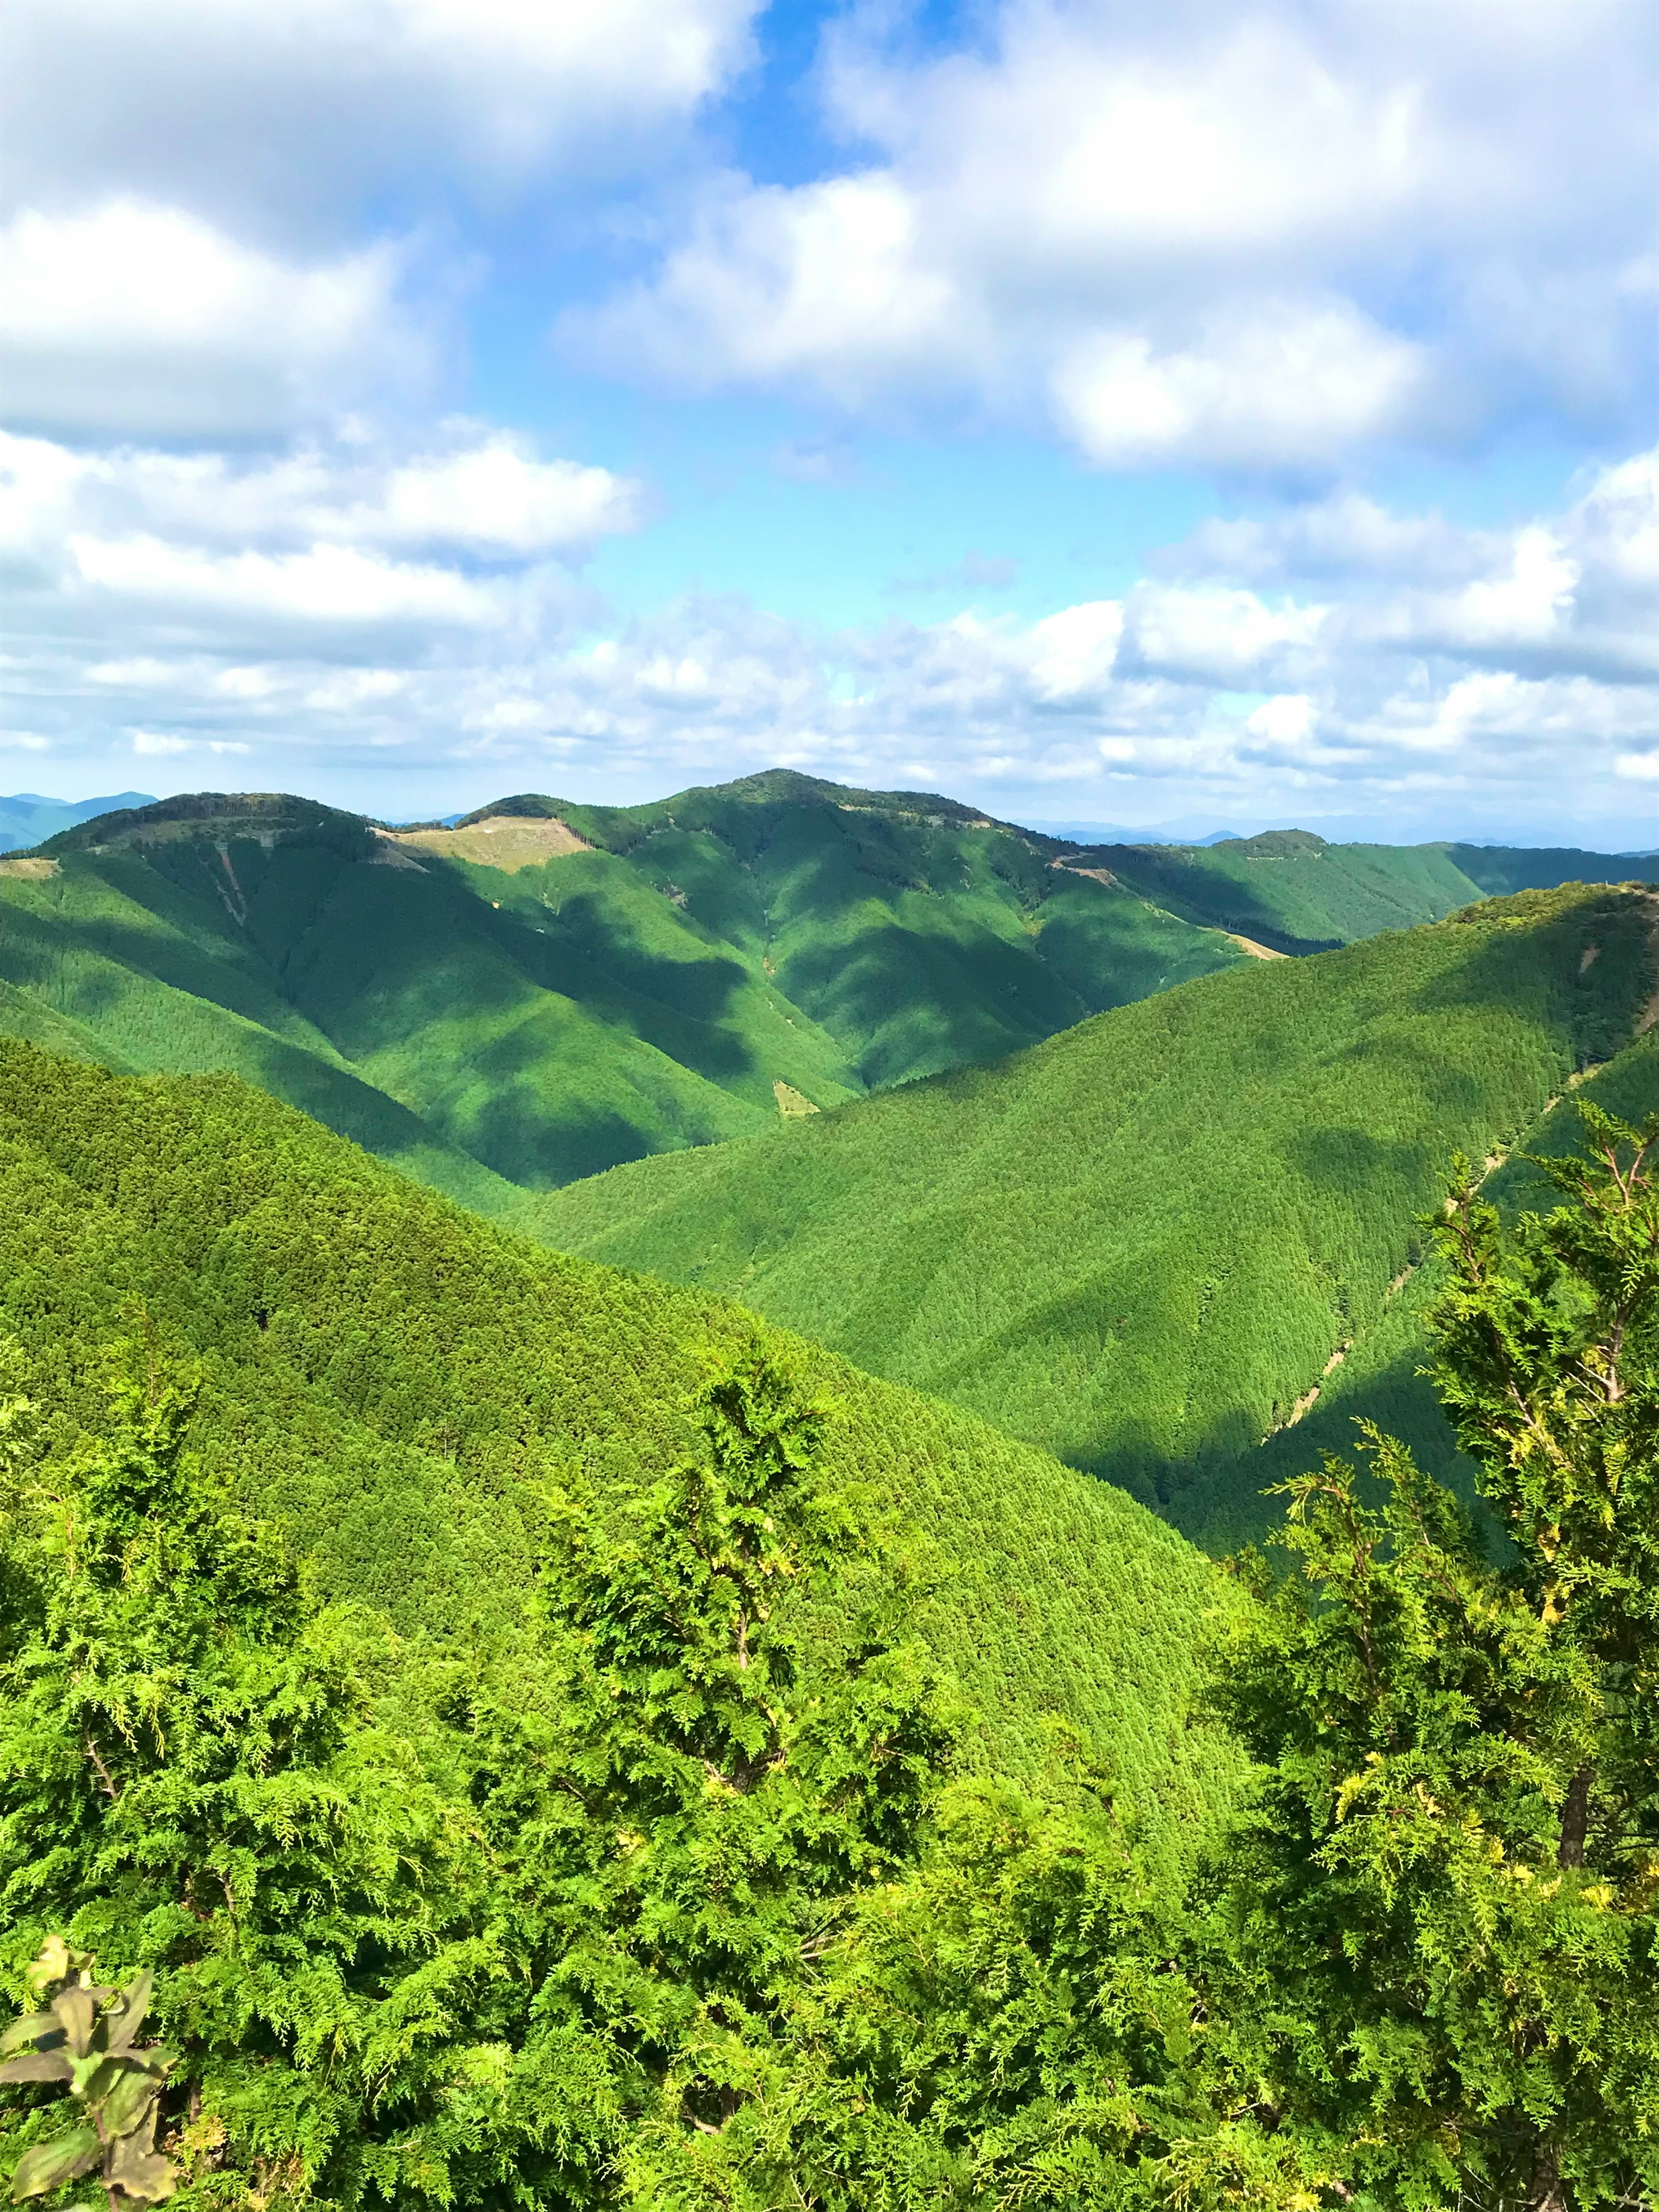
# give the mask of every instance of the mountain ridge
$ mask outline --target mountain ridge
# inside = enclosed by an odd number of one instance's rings
[[[1452,848],[1331,847],[1311,832],[1273,832],[1211,848],[1085,846],[1024,830],[938,793],[878,793],[775,769],[628,809],[513,793],[447,823],[394,826],[291,793],[185,793],[66,824],[25,855],[0,858],[0,1023],[126,1068],[237,1071],[486,1212],[633,1158],[763,1133],[784,1113],[823,1109],[945,1070],[992,1060],[1185,981],[1437,917],[1484,895]],[[1594,856],[1494,852],[1465,856],[1491,885],[1625,864]]]
[[[1420,1216],[1444,1189],[1453,1150],[1501,1162],[1579,1079],[1634,1054],[1652,1078],[1656,897],[1649,888],[1578,886],[1483,902],[1445,921],[1195,983],[1097,1017],[1018,1056],[876,1096],[763,1137],[635,1164],[517,1205],[510,1218],[559,1246],[738,1297],[873,1370],[915,1382],[1118,1483],[1219,1551],[1258,1531],[1267,1515],[1256,1495],[1292,1450],[1305,1465],[1309,1420],[1324,1395],[1357,1412],[1355,1378],[1366,1375],[1440,1467],[1454,1472],[1449,1437],[1412,1386]]]

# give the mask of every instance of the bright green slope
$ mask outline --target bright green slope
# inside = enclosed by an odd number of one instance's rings
[[[541,1485],[582,1462],[601,1483],[620,1486],[658,1472],[689,1440],[681,1409],[708,1349],[733,1344],[753,1324],[729,1305],[536,1249],[404,1180],[303,1117],[228,1078],[126,1079],[0,1042],[0,1329],[21,1338],[55,1425],[97,1425],[104,1346],[123,1333],[204,1374],[199,1448],[315,1550],[330,1588],[387,1607],[406,1637],[486,1641],[513,1632],[531,1584]],[[1029,1775],[1046,1757],[1048,1713],[1064,1717],[1143,1807],[1154,1844],[1198,1819],[1232,1771],[1213,1738],[1188,1727],[1183,1705],[1203,1619],[1221,1594],[1208,1563],[1130,1499],[945,1406],[858,1372],[830,1353],[772,1337],[839,1406],[828,1446],[834,1475],[863,1486],[929,1545],[941,1581],[921,1621],[982,1715],[981,1753]]]
[[[934,794],[862,792],[777,770],[642,806],[599,809],[526,795],[484,811],[553,814],[684,903],[689,915],[760,963],[778,989],[838,1041],[864,1083],[874,1088],[1019,1048],[1097,1012],[1239,963],[1246,957],[1218,930],[1163,912],[1137,893],[1055,865],[1066,847]]]
[[[1109,1475],[1203,1540],[1224,1547],[1262,1517],[1255,1493],[1278,1467],[1259,1447],[1349,1345],[1358,1365],[1398,1328],[1401,1358],[1416,1358],[1389,1288],[1416,1255],[1415,1218],[1437,1198],[1455,1146],[1480,1158],[1514,1143],[1581,1066],[1609,1059],[1631,1037],[1654,985],[1650,896],[1580,887],[1481,905],[1452,920],[1308,959],[1258,963],[1103,1016],[1000,1065],[934,1079],[763,1138],[640,1164],[523,1205],[515,1218],[552,1243],[738,1297],[872,1370],[945,1396],[1078,1465]]]
[[[928,794],[863,793],[780,771],[633,809],[585,808],[535,796],[498,803],[547,847],[525,866],[493,865],[492,832],[397,843],[360,818],[295,798],[205,794],[118,812],[56,835],[39,863],[0,863],[0,1022],[16,1034],[53,1034],[108,1064],[158,1071],[232,1069],[485,1211],[629,1159],[767,1131],[784,1105],[828,1108],[872,1090],[1023,1048],[1096,1013],[1249,960],[1228,931],[1293,947],[1436,915],[1477,894],[1450,848],[1328,847],[1299,833],[1210,848],[1070,848]],[[1465,865],[1514,878],[1535,857],[1547,880],[1574,855],[1465,854]]]
[[[162,1072],[228,1067],[480,1206],[500,1201],[500,1176],[534,1185],[581,1174],[652,1150],[761,1128],[777,1118],[776,1079],[830,1102],[858,1089],[830,1042],[623,866],[592,853],[571,855],[552,898],[538,882],[399,851],[356,818],[295,800],[173,802],[52,841],[58,873],[44,880],[0,870],[0,976],[86,1032],[106,1060]]]
[[[790,777],[688,796],[686,820],[617,825],[569,809],[585,836],[603,826],[612,842],[507,870],[379,836],[361,819],[291,798],[206,795],[108,817],[49,841],[50,878],[0,866],[0,976],[33,1010],[0,1017],[15,1034],[38,1035],[46,1016],[71,1024],[78,1048],[112,1065],[170,1072],[229,1068],[486,1211],[504,1201],[500,1179],[532,1188],[559,1184],[630,1158],[763,1130],[779,1119],[780,1085],[819,1109],[921,1071],[1024,1045],[1109,1004],[1243,958],[1223,935],[1156,913],[1139,898],[1049,866],[1024,838],[969,815],[942,828],[884,801],[862,812]]]

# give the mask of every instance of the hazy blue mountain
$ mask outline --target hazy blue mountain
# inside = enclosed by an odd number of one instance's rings
[[[0,797],[0,853],[29,848],[63,830],[107,811],[154,803],[147,794],[128,792],[79,801],[70,801],[26,793]]]

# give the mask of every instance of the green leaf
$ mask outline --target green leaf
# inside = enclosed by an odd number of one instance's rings
[[[23,2154],[15,2172],[12,2191],[14,2202],[45,2193],[90,2170],[101,2160],[103,2148],[94,2128],[83,2125],[52,2142],[35,2146]]]
[[[74,2065],[71,2087],[73,2094],[86,2100],[94,2108],[114,2086],[124,2069],[119,2062],[94,2051]]]
[[[26,2043],[35,2042],[48,2035],[61,2036],[59,2023],[55,2014],[47,2012],[26,2014],[12,2023],[0,2036],[0,2057],[7,2054]]]
[[[142,2132],[121,2136],[115,2143],[106,2173],[109,2185],[127,2195],[148,2203],[160,2203],[173,2194],[177,2184],[177,2172],[170,2160],[143,2147]]]
[[[0,2068],[0,2083],[37,2081],[70,2081],[74,2070],[71,2062],[61,2051],[27,2053],[10,2060]]]
[[[148,2072],[125,2070],[103,2097],[99,2117],[106,2138],[128,2135],[140,2127],[159,2093],[160,2083]]]
[[[112,2052],[127,2050],[146,2016],[151,1997],[153,1978],[150,1969],[143,1969],[121,1994],[119,2014],[106,2015],[106,2047]]]
[[[94,2001],[91,1990],[77,1984],[64,1989],[53,1998],[51,2008],[64,2030],[70,2048],[78,2058],[88,2052],[96,2013]]]

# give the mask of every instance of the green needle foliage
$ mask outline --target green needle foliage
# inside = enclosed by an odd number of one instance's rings
[[[472,1791],[509,1887],[525,1901],[519,1941],[532,1933],[544,1979],[534,2005],[540,2029],[606,2053],[609,2102],[623,2124],[615,2154],[621,2202],[787,2203],[811,2071],[793,2029],[817,1971],[865,1895],[917,1857],[952,1747],[951,1719],[934,1663],[902,1631],[902,1577],[871,1574],[873,1553],[846,1500],[824,1489],[818,1469],[819,1415],[758,1346],[749,1346],[699,1395],[706,1454],[674,1469],[610,1528],[590,1500],[556,1516],[544,1580],[533,1698],[470,1700],[465,1723],[481,1759]],[[839,1621],[832,1663],[818,1643],[809,1677],[801,1628],[812,1610]]]
[[[1436,1382],[1510,1547],[1502,1566],[1484,1557],[1461,1510],[1397,1443],[1370,1429],[1365,1444],[1382,1504],[1367,1504],[1353,1468],[1336,1459],[1288,1485],[1293,1577],[1278,1582],[1256,1561],[1246,1573],[1260,1602],[1218,1695],[1220,1707],[1272,1777],[1227,1890],[1241,1973],[1229,2000],[1236,2020],[1255,2020],[1255,2057],[1286,2122],[1338,2163],[1346,2186],[1388,2203],[1596,2207],[1659,2188],[1659,2016],[1651,1997],[1659,1952],[1659,1189],[1652,1172],[1659,1118],[1636,1128],[1590,1108],[1588,1158],[1536,1164],[1570,1202],[1507,1233],[1465,1170],[1434,1235],[1451,1281],[1432,1313]]]
[[[116,1383],[109,1440],[14,1474],[0,1710],[0,1912],[14,1961],[43,1925],[143,1970],[109,2027],[77,1978],[48,2019],[26,2018],[10,2040],[45,2039],[0,2079],[68,2084],[88,2100],[88,2124],[47,2141],[33,2106],[0,2139],[19,2195],[46,2193],[104,2161],[112,2187],[154,2203],[173,2171],[151,2147],[167,2069],[190,2100],[169,2122],[187,2203],[596,2206],[774,2202],[790,2170],[793,2134],[778,2118],[800,2070],[791,2023],[822,1955],[854,1921],[860,1898],[918,1858],[955,1738],[937,1663],[906,1634],[909,1571],[822,1474],[822,1412],[756,1343],[709,1378],[696,1404],[706,1449],[625,1502],[550,1492],[539,1585],[513,1650],[392,1669],[390,1636],[369,1617],[323,1603],[273,1528],[241,1512],[187,1447],[191,1397],[150,1367]],[[123,2056],[153,1970],[174,2057]],[[13,1394],[3,1409],[9,1439],[26,1428],[28,1408]]]
[[[166,1972],[164,2023],[179,2053],[175,2072],[238,2147],[243,2176],[313,2183],[327,2169],[364,2165],[360,2131],[386,2014],[410,2010],[411,1987],[443,1957],[442,1937],[469,1896],[471,1839],[460,1812],[434,1789],[407,1741],[376,1719],[373,1686],[387,1674],[385,1636],[346,1608],[322,1607],[275,1528],[241,1512],[185,1447],[191,1397],[143,1366],[143,1378],[117,1381],[108,1440],[39,1469],[14,1499],[5,1534],[6,1610],[0,1644],[0,1900],[7,1952],[17,1960],[47,1931],[65,1928],[79,1947]],[[19,2165],[20,2189],[44,2168]]]

